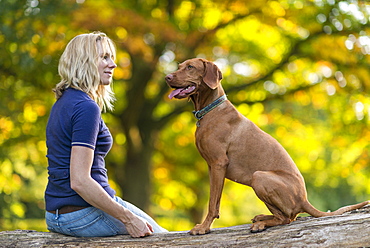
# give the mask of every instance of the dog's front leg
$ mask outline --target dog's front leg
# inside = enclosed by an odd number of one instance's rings
[[[189,233],[193,235],[205,234],[210,232],[210,227],[213,222],[214,218],[219,218],[219,211],[221,196],[224,184],[225,176],[228,163],[224,161],[222,162],[214,163],[213,165],[209,165],[210,185],[210,197],[209,204],[208,213],[205,219],[202,224],[197,224]]]

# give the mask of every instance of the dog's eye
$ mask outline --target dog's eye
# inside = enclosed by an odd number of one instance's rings
[[[189,66],[188,64],[187,69],[191,70],[190,69],[194,68],[194,66],[190,65]]]

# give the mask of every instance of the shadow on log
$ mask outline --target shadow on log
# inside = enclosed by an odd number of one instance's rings
[[[337,216],[317,218],[309,217],[302,217],[288,225],[280,226],[269,228],[265,231],[260,233],[249,233],[250,224],[223,228],[212,229],[210,234],[198,236],[192,236],[184,232],[172,232],[165,234],[156,234],[152,236],[144,238],[132,238],[128,235],[122,235],[110,237],[83,238],[77,237],[72,237],[54,233],[25,230],[6,231],[0,232],[0,247],[18,247],[22,248],[29,247],[275,247],[366,247],[370,247],[370,204],[361,209],[357,210]]]

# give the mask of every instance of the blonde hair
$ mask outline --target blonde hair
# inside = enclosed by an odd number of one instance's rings
[[[98,68],[99,59],[100,55],[97,46],[97,41],[101,41],[104,55],[108,51],[112,56],[113,61],[116,57],[116,50],[114,42],[101,32],[94,32],[87,34],[82,34],[75,37],[68,43],[59,61],[58,72],[61,78],[61,80],[53,90],[55,94],[56,99],[59,99],[67,88],[71,87],[82,91],[88,94],[99,106],[103,111],[113,109],[113,103],[115,99],[111,85],[102,85]]]

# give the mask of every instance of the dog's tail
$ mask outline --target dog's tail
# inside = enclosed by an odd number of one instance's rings
[[[328,216],[339,215],[344,213],[350,211],[364,207],[366,205],[370,204],[370,201],[365,201],[361,203],[356,204],[342,207],[335,211],[331,212],[323,212],[317,209],[313,206],[307,201],[306,202],[303,207],[304,212],[308,213],[309,214],[314,217],[321,217]]]

